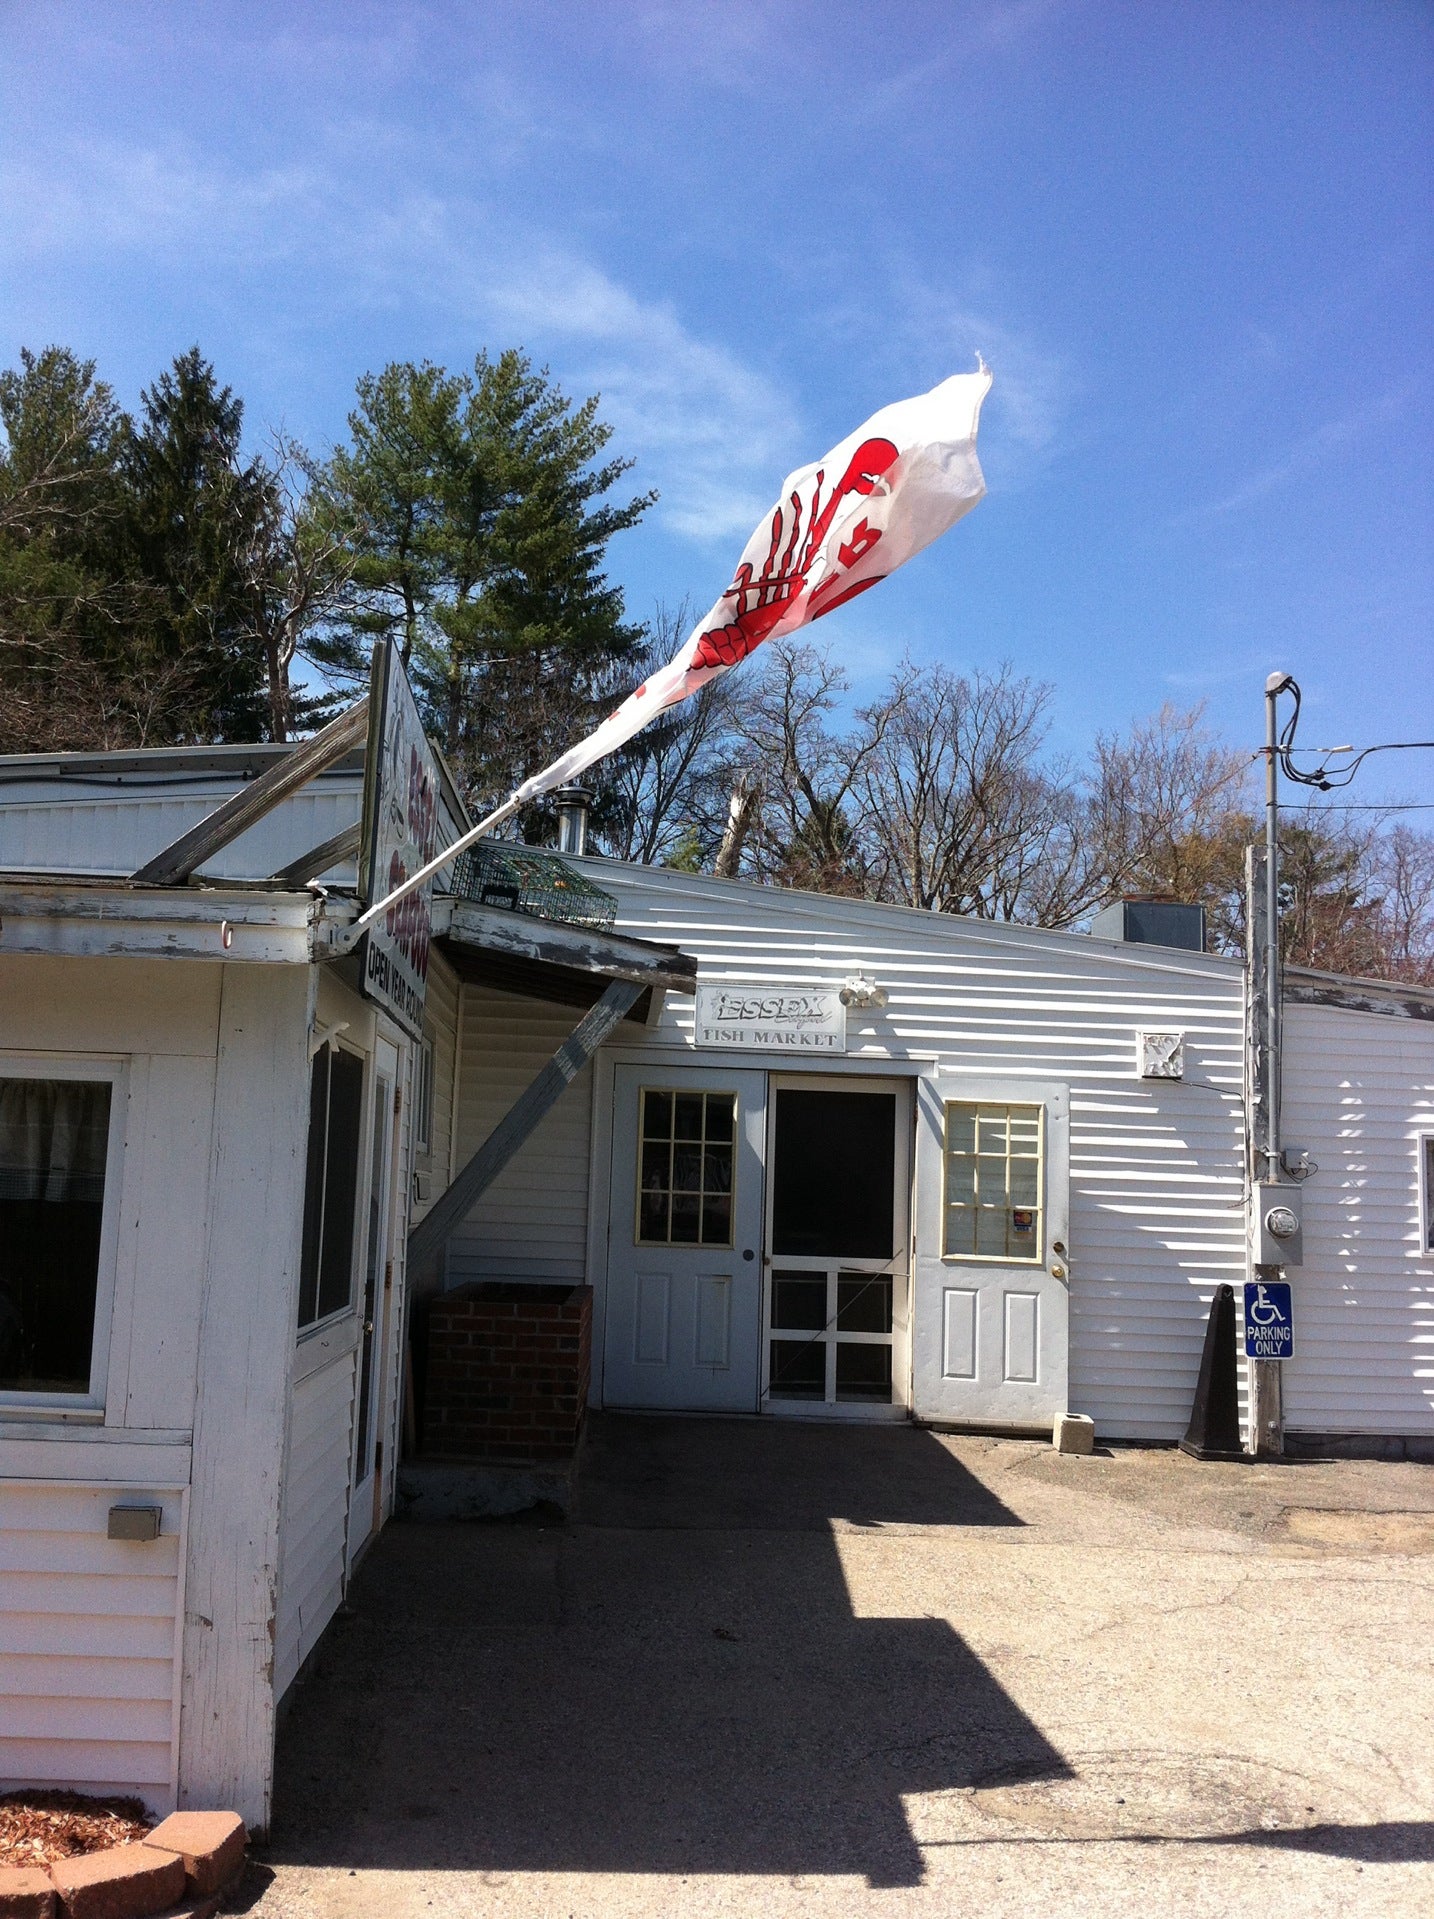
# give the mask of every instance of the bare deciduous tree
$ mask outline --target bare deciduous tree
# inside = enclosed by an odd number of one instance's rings
[[[1003,916],[1003,904],[1020,890],[1015,878],[1029,863],[1030,852],[1053,832],[1052,785],[1036,763],[1045,735],[1049,688],[1016,675],[1008,665],[993,674],[957,675],[938,665],[917,667],[906,661],[885,698],[864,710],[865,754],[859,769],[867,823],[886,892],[910,905],[989,918]]]

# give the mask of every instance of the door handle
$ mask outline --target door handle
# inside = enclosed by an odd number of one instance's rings
[[[755,1256],[753,1249],[744,1249],[742,1255],[744,1262],[752,1262]]]

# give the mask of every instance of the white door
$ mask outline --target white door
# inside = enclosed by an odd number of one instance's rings
[[[916,1275],[913,1322],[913,1411],[919,1419],[977,1425],[1047,1428],[1068,1408],[1068,1200],[1069,1100],[1065,1086],[976,1080],[953,1074],[922,1081],[918,1090]]]
[[[770,1088],[763,1391],[764,1411],[871,1419],[905,1415],[909,1381],[909,1086],[903,1081],[826,1075],[773,1077]]]
[[[619,1065],[615,1071],[608,1269],[603,1372],[604,1404],[617,1407],[746,1412],[757,1410],[761,1311],[762,1147],[765,1124],[766,1075],[760,1071]]]
[[[366,1167],[366,1209],[361,1221],[360,1311],[352,1479],[349,1513],[348,1560],[350,1570],[378,1526],[380,1501],[379,1440],[382,1429],[383,1362],[392,1273],[391,1218],[395,1136],[394,1109],[399,1067],[399,1049],[381,1037],[375,1044]]]

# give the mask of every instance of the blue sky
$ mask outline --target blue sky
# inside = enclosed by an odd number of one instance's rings
[[[395,357],[464,364],[478,347],[524,346],[578,396],[594,391],[659,507],[612,550],[632,610],[715,595],[781,478],[883,405],[987,357],[996,375],[980,438],[990,497],[937,547],[821,628],[867,696],[906,649],[962,668],[1007,659],[1056,687],[1054,745],[1070,752],[1166,700],[1201,700],[1231,742],[1258,744],[1265,673],[1291,669],[1306,689],[1304,737],[1314,742],[1434,736],[1430,240],[1434,190],[1434,7],[1411,0],[979,0],[892,4],[590,4],[44,4],[0,4],[0,359],[57,340],[95,358],[128,405],[163,363],[196,340],[246,401],[251,429],[278,422],[320,451],[341,438],[356,376]],[[1348,798],[1434,798],[1434,755],[1375,760]]]

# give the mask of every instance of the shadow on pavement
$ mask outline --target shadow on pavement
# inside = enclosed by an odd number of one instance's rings
[[[316,1673],[299,1688],[281,1738],[269,1860],[363,1868],[520,1871],[864,1874],[873,1886],[915,1886],[924,1875],[901,1795],[977,1784],[996,1767],[1018,1765],[1028,1778],[1069,1778],[1068,1765],[943,1619],[854,1617],[830,1523],[1007,1526],[1021,1522],[931,1435],[914,1429],[605,1417],[593,1420],[575,1524],[552,1528],[460,1525],[391,1527],[368,1557],[352,1594],[358,1615],[330,1632]]]

